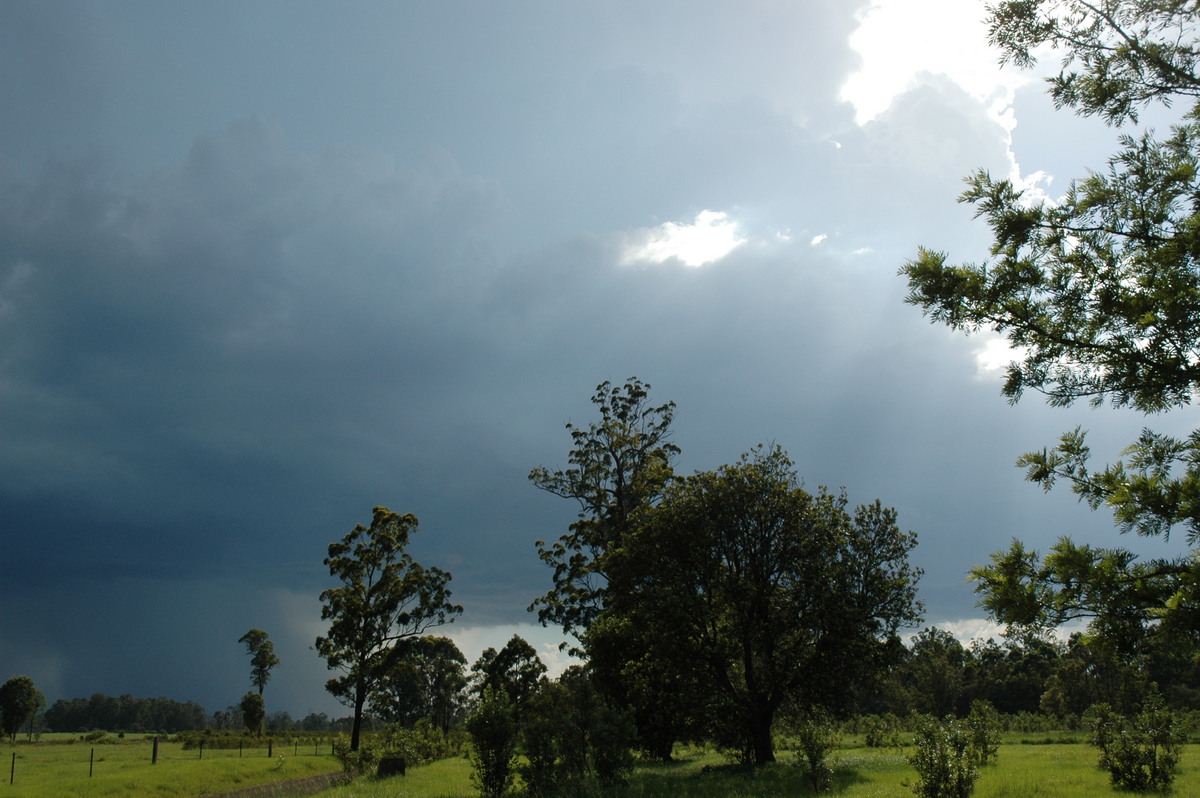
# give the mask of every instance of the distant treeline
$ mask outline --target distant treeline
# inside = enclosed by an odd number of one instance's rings
[[[137,698],[129,694],[114,697],[98,693],[89,698],[59,699],[43,715],[44,727],[46,731],[76,733],[99,729],[114,732],[121,731],[139,733],[159,731],[170,733],[206,727],[210,721],[203,707],[194,702],[180,702],[165,698]]]
[[[192,701],[180,702],[165,698],[139,698],[126,694],[117,697],[96,693],[89,698],[59,699],[35,720],[38,731],[73,733],[83,733],[96,730],[137,733],[165,732],[169,734],[204,729],[244,731],[240,709],[235,705],[208,715],[203,707]],[[295,720],[285,711],[270,713],[265,719],[264,732],[336,732],[349,730],[349,718],[331,719],[324,713],[312,713],[300,720]],[[382,728],[382,723],[371,716],[366,729]]]

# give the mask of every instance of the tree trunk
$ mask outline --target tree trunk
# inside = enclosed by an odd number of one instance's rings
[[[773,712],[765,709],[754,709],[750,718],[750,729],[755,765],[761,765],[775,762],[771,730],[773,719]]]
[[[362,717],[365,700],[365,691],[360,686],[355,692],[354,712],[352,724],[350,750],[355,751],[359,750],[360,737]]]

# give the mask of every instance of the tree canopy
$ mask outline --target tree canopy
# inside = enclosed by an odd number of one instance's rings
[[[712,732],[730,746],[745,750],[758,764],[774,760],[771,724],[784,704],[835,706],[856,675],[870,667],[888,638],[920,617],[915,585],[920,573],[906,561],[917,539],[896,526],[895,513],[876,502],[848,513],[846,496],[822,491],[812,495],[801,487],[792,462],[781,449],[759,447],[731,465],[672,482],[658,505],[626,540],[614,562],[614,599],[605,617],[625,619],[649,632],[650,656],[667,662],[669,670],[703,685]]]
[[[238,642],[244,643],[251,658],[251,683],[257,687],[260,697],[264,688],[270,677],[270,672],[280,661],[274,650],[274,646],[267,633],[259,629],[255,628],[250,630],[240,638]]]
[[[649,403],[650,385],[632,377],[621,387],[607,381],[598,385],[592,399],[601,417],[584,428],[567,423],[573,444],[568,457],[571,467],[554,471],[538,466],[528,476],[533,485],[560,497],[574,499],[581,505],[578,519],[553,545],[539,539],[536,544],[540,558],[554,569],[552,589],[534,601],[530,609],[537,609],[541,623],[560,625],[566,633],[584,632],[607,602],[607,555],[620,545],[636,513],[654,504],[673,475],[672,461],[680,449],[669,441],[675,406],[673,401],[655,407]]]
[[[498,651],[492,647],[485,649],[472,667],[473,684],[472,692],[481,697],[488,690],[502,690],[508,697],[510,705],[518,716],[526,701],[537,689],[548,669],[539,657],[535,648],[519,635],[515,635]]]
[[[953,265],[944,253],[923,248],[902,269],[910,288],[907,299],[935,321],[969,333],[987,329],[1003,334],[1015,352],[1002,391],[1014,403],[1029,389],[1043,393],[1051,404],[1065,407],[1081,399],[1151,414],[1191,405],[1200,383],[1200,39],[1196,3],[1179,0],[1008,0],[989,8],[990,40],[1005,61],[1030,67],[1046,46],[1062,53],[1062,70],[1048,82],[1054,104],[1117,125],[1135,123],[1148,104],[1187,105],[1167,135],[1123,131],[1105,169],[1073,182],[1056,202],[1036,201],[1012,183],[979,171],[969,177],[961,201],[971,204],[990,227],[994,241],[987,261]],[[1023,455],[1018,461],[1029,479],[1049,490],[1062,479],[1092,508],[1109,507],[1121,531],[1166,538],[1180,526],[1194,551],[1187,557],[1136,564],[1128,551],[1096,549],[1064,541],[1044,560],[1018,546],[972,571],[987,608],[1003,623],[1051,625],[1076,616],[1097,619],[1097,632],[1161,621],[1194,638],[1200,626],[1199,560],[1194,548],[1200,541],[1200,429],[1181,439],[1146,429],[1112,464],[1093,470],[1083,429],[1066,432],[1056,445]]]
[[[363,709],[370,696],[379,688],[384,675],[404,651],[396,642],[423,634],[429,628],[451,622],[463,608],[450,602],[449,573],[436,568],[425,568],[405,550],[419,522],[412,514],[399,515],[385,507],[375,507],[370,527],[359,524],[340,541],[331,543],[324,563],[341,585],[321,592],[322,619],[331,621],[327,634],[316,638],[316,649],[330,668],[342,670],[342,676],[328,680],[327,690],[354,710],[350,749],[358,750]]]
[[[0,730],[11,739],[15,739],[15,735],[26,722],[31,722],[36,712],[45,705],[45,699],[28,676],[19,675],[11,677],[0,688]]]
[[[380,688],[371,698],[370,705],[373,713],[385,721],[410,726],[423,719],[428,719],[437,728],[447,732],[464,711],[467,678],[465,673],[466,657],[449,637],[427,635],[402,641],[403,650],[382,676]]]

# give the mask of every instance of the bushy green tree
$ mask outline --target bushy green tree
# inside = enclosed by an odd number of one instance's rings
[[[994,761],[998,755],[1000,740],[1000,715],[988,701],[978,700],[973,702],[965,722],[967,732],[969,736],[969,752],[974,763],[978,766],[986,765]]]
[[[914,709],[918,712],[939,717],[958,714],[960,701],[963,691],[968,652],[952,634],[936,627],[929,627],[918,632],[911,641],[908,660],[900,670],[899,677],[908,687]]]
[[[1200,36],[1194,3],[1171,0],[1006,0],[988,8],[991,40],[1006,61],[1029,67],[1042,47],[1054,47],[1062,56],[1062,72],[1049,80],[1054,104],[1117,125],[1134,123],[1147,104],[1182,104],[1184,113],[1167,135],[1124,133],[1106,168],[1073,183],[1055,203],[1035,200],[1013,184],[980,171],[970,177],[963,197],[990,226],[994,241],[988,261],[951,265],[945,254],[924,248],[902,268],[911,289],[908,298],[932,319],[968,333],[986,329],[1001,333],[1015,349],[1002,393],[1014,402],[1028,389],[1044,393],[1052,405],[1067,406],[1081,399],[1152,414],[1186,407],[1200,388],[1200,147]],[[1165,538],[1181,526],[1192,549],[1188,556],[1141,562],[1124,549],[1099,549],[1061,541],[1044,560],[1017,545],[971,573],[990,613],[1005,624],[1046,628],[1080,616],[1094,620],[1093,635],[1141,639],[1143,628],[1153,625],[1182,637],[1193,650],[1200,637],[1200,430],[1181,438],[1146,430],[1110,465],[1094,470],[1084,431],[1076,427],[1054,445],[1021,457],[1028,478],[1048,489],[1064,479],[1091,508],[1109,507],[1120,530]]]
[[[925,715],[918,720],[914,741],[915,750],[907,760],[917,770],[918,780],[912,787],[915,794],[921,798],[967,798],[973,791],[978,775],[970,750],[971,744],[970,736],[961,723],[950,718],[940,721]]]
[[[498,651],[491,647],[485,649],[472,667],[473,684],[472,691],[480,696],[488,689],[502,689],[508,696],[514,711],[519,719],[525,702],[536,690],[548,669],[531,644],[519,635],[515,635]]]
[[[919,619],[915,585],[920,573],[906,561],[916,537],[897,528],[894,512],[875,502],[848,513],[846,497],[821,491],[814,496],[801,488],[792,463],[780,448],[759,448],[732,465],[672,482],[658,506],[646,515],[612,560],[612,602],[606,612],[640,626],[664,643],[650,650],[671,669],[703,680],[708,706],[697,709],[715,722],[711,732],[729,747],[744,750],[757,764],[775,760],[771,726],[784,702],[803,705],[836,703],[862,669],[871,667],[883,642],[898,629]]]
[[[370,704],[372,712],[386,722],[410,727],[426,718],[444,732],[449,731],[465,710],[467,679],[465,671],[466,658],[451,638],[427,635],[400,641],[396,657],[381,676],[380,687],[371,697]]]
[[[832,717],[820,710],[813,710],[803,714],[795,723],[794,728],[797,764],[802,770],[814,793],[824,792],[832,785],[833,768],[830,757],[840,738],[838,729]]]
[[[584,638],[589,665],[590,679],[611,704],[628,707],[635,726],[637,747],[660,761],[671,761],[674,745],[678,740],[703,738],[710,726],[711,692],[699,663],[690,659],[685,641],[676,636],[663,636],[655,626],[638,621],[642,609],[631,612],[605,612],[594,621]],[[617,603],[629,607],[630,601],[622,600]]]
[[[524,761],[519,770],[529,795],[535,798],[544,798],[560,794],[568,781],[564,761],[566,742],[572,731],[570,720],[571,713],[570,698],[565,687],[557,682],[544,681],[529,699],[526,713],[521,725],[521,740],[524,753]]]
[[[573,666],[554,682],[543,680],[536,691],[527,701],[521,720],[521,737],[525,760],[521,772],[529,792],[534,795],[556,795],[582,787],[587,782],[609,787],[627,782],[633,767],[634,728],[628,713],[609,704],[602,692],[596,689],[590,669]]]
[[[0,688],[0,730],[13,741],[23,724],[29,723],[31,728],[33,720],[38,710],[45,705],[45,699],[28,676],[19,675],[9,678]]]
[[[350,747],[356,752],[359,747],[364,706],[381,685],[390,668],[404,651],[395,645],[402,640],[420,636],[426,629],[453,621],[463,608],[450,602],[449,573],[436,568],[424,568],[405,549],[419,521],[411,514],[399,515],[384,507],[375,507],[370,528],[359,524],[339,542],[330,543],[325,564],[341,585],[321,592],[322,619],[330,621],[328,633],[316,639],[316,648],[330,669],[340,669],[343,675],[328,681],[326,690],[353,709]]]
[[[1088,717],[1091,733],[1090,742],[1100,749],[1099,766],[1108,771],[1113,784],[1121,788],[1136,791],[1164,790],[1173,782],[1181,753],[1181,747],[1186,738],[1180,719],[1166,708],[1160,696],[1154,694],[1148,699],[1144,710],[1133,717],[1126,717],[1113,712],[1107,704],[1099,704],[1089,710]]]
[[[513,782],[519,728],[510,699],[504,690],[488,688],[466,724],[473,743],[472,758],[472,779],[485,798],[499,798],[508,792]]]
[[[239,705],[244,725],[247,731],[257,736],[262,734],[266,715],[265,703],[261,693],[248,692],[242,699]]]

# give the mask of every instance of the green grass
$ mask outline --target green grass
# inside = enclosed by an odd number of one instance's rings
[[[1096,767],[1096,749],[1076,742],[1044,743],[1045,736],[1015,735],[1012,741],[1001,746],[998,762],[982,769],[974,794],[975,798],[1025,798],[1030,795],[1068,798],[1123,797],[1131,794],[1112,789],[1107,774]],[[714,753],[693,753],[673,763],[640,763],[628,788],[590,794],[598,798],[779,798],[812,795],[799,770],[787,762],[791,755],[785,752],[776,765],[757,769],[730,765]],[[841,798],[912,798],[913,793],[906,783],[915,781],[915,772],[904,758],[908,752],[894,749],[843,748],[838,751],[834,785],[829,795]],[[322,798],[464,798],[477,795],[470,782],[470,764],[459,757],[410,770],[407,776],[381,780],[365,776],[349,785],[322,793]],[[1200,745],[1187,746],[1172,794],[1177,796],[1200,795]],[[1025,737],[1039,744],[1020,744]]]
[[[152,744],[149,739],[127,740],[115,744],[65,743],[51,738],[35,744],[0,745],[0,798],[83,798],[117,796],[153,796],[185,798],[341,770],[339,764],[325,747],[318,756],[301,745],[298,756],[292,746],[276,746],[270,759],[264,750],[247,751],[240,758],[237,751],[205,751],[202,760],[196,750],[184,751],[178,743],[160,743],[157,764],[151,764]],[[9,784],[14,762],[12,754],[16,754],[13,784]]]
[[[116,745],[56,744],[44,741],[40,744],[0,745],[0,798],[66,798],[100,796],[195,796],[339,770],[337,761],[329,755],[277,746],[275,759],[267,759],[265,752],[205,751],[203,760],[195,750],[183,751],[178,744],[160,744],[159,763],[151,766],[149,741],[126,741]],[[979,798],[1128,796],[1111,788],[1106,774],[1095,767],[1096,749],[1078,742],[1045,742],[1045,735],[1011,735],[1001,747],[997,764],[983,768],[974,795]],[[673,763],[640,763],[627,789],[593,793],[594,798],[776,798],[811,795],[798,769],[789,764],[791,755],[784,751],[774,766],[756,769],[730,765],[713,752],[689,751]],[[833,795],[842,798],[910,798],[915,773],[905,760],[906,750],[847,747],[837,750]],[[351,784],[321,793],[326,798],[466,798],[478,795],[470,782],[470,764],[461,757],[411,769],[407,776],[381,780],[363,776]],[[1200,795],[1200,744],[1187,745],[1172,795]],[[17,753],[15,784],[7,784],[12,753]],[[95,748],[94,777],[88,778],[89,754]],[[279,755],[283,755],[283,770],[278,769]]]

